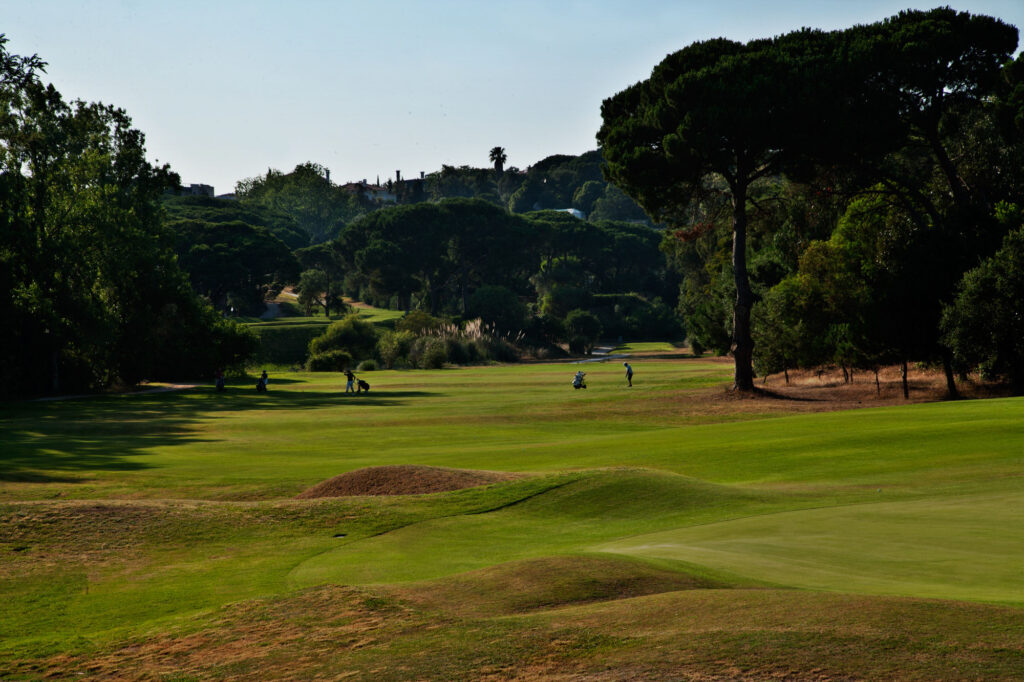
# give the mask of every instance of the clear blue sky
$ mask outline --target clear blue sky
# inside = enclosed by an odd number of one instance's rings
[[[68,98],[107,102],[125,108],[146,136],[150,159],[171,164],[185,182],[213,184],[218,193],[231,191],[237,180],[265,172],[268,167],[287,171],[303,161],[316,161],[330,168],[334,182],[392,176],[398,168],[406,178],[439,169],[442,164],[486,166],[490,147],[505,146],[509,165],[525,167],[553,153],[577,154],[594,148],[602,100],[647,75],[665,55],[694,41],[720,36],[741,40],[774,35],[805,26],[830,29],[879,20],[909,6],[906,2],[878,0],[755,1],[739,0],[390,0],[382,2],[335,0],[0,0],[0,29],[14,54],[37,54],[49,63],[47,78]],[[1024,0],[971,0],[952,7],[997,17],[1024,28]]]

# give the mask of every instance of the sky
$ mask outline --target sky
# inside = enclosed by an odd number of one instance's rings
[[[333,182],[392,178],[398,169],[405,179],[449,165],[487,166],[490,148],[505,147],[508,165],[524,168],[552,154],[579,154],[595,148],[602,100],[646,77],[666,55],[696,41],[719,37],[742,41],[781,34],[804,26],[829,30],[880,20],[909,7],[927,9],[942,3],[919,5],[881,0],[752,1],[748,0],[390,0],[383,2],[333,0],[0,0],[0,28],[13,54],[37,54],[49,64],[45,77],[68,99],[105,102],[125,109],[145,134],[150,161],[170,164],[184,183],[209,183],[218,194],[233,191],[236,181],[313,160],[329,168]],[[948,1],[955,9],[994,16],[1024,28],[1024,0]]]

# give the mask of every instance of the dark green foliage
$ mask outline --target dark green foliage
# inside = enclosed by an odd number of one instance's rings
[[[962,369],[979,368],[984,376],[1008,378],[1018,393],[1024,392],[1024,315],[1020,314],[1024,306],[1024,214],[1016,206],[1000,205],[1000,216],[1004,222],[1016,225],[1016,229],[1005,237],[1002,248],[975,268],[965,273],[952,304],[945,309],[942,320],[943,337]]]
[[[276,214],[285,214],[292,217],[303,231],[309,234],[314,244],[324,242],[336,236],[343,226],[368,210],[361,195],[335,185],[327,179],[327,170],[318,164],[308,162],[297,166],[288,174],[271,169],[264,175],[246,179],[237,183],[235,192],[242,207],[268,210]]]
[[[480,200],[459,199],[384,209],[360,219],[345,229],[337,244],[349,270],[344,283],[350,293],[387,301],[400,307],[421,308],[432,316],[479,317],[495,325],[501,334],[530,330],[531,342],[540,346],[558,337],[536,337],[545,327],[528,321],[522,302],[535,294],[541,314],[560,319],[574,309],[591,307],[593,292],[636,291],[649,300],[661,297],[674,302],[676,283],[658,249],[662,233],[647,226],[621,222],[586,222],[564,212],[542,211],[516,216]],[[412,328],[399,321],[398,328]]]
[[[400,332],[409,332],[418,335],[423,335],[438,330],[444,323],[443,319],[432,316],[424,311],[416,310],[408,313],[398,320],[395,325],[396,330]]]
[[[416,338],[416,333],[408,330],[388,331],[383,332],[379,337],[377,344],[377,355],[386,368],[391,369],[399,362],[407,358],[411,347]]]
[[[736,298],[733,310],[733,349],[736,361],[735,382],[738,389],[752,390],[752,350],[749,316],[754,300],[747,269],[748,197],[752,183],[782,170],[790,150],[798,149],[804,136],[814,133],[811,100],[800,96],[809,91],[818,68],[786,45],[758,40],[746,45],[720,39],[694,44],[669,56],[652,71],[651,79],[635,85],[603,103],[604,124],[598,134],[608,162],[607,176],[638,201],[653,218],[678,228],[686,225],[691,215],[691,204],[706,192],[705,178],[713,173],[725,179],[732,202],[733,264]],[[818,36],[809,34],[806,41],[818,41]]]
[[[342,299],[344,271],[342,259],[335,242],[320,244],[297,250],[294,255],[304,270],[299,286],[301,304],[316,302],[323,306],[326,318],[333,314],[346,311],[348,307]]]
[[[942,8],[926,12],[908,11],[883,22],[830,33],[806,30],[744,44],[719,39],[697,43],[669,56],[644,80],[605,101],[600,139],[608,165],[606,173],[654,218],[673,227],[663,246],[684,277],[680,303],[694,345],[731,348],[736,358],[736,386],[752,389],[750,311],[760,296],[767,296],[755,323],[766,347],[756,355],[762,372],[796,363],[834,362],[845,366],[871,366],[891,358],[949,358],[938,342],[938,309],[962,271],[995,248],[1000,232],[990,217],[993,199],[1021,195],[1021,149],[998,132],[1015,130],[1017,67],[1005,64],[1016,46],[1017,31],[995,19]],[[847,196],[865,192],[885,198],[881,225],[860,234],[851,226],[844,237],[809,247],[813,239],[827,239],[843,202],[829,199],[839,191]],[[723,311],[726,296],[735,296],[729,321]],[[805,277],[793,279],[798,260]],[[731,292],[722,274],[732,275]],[[724,246],[731,231],[731,255]]]
[[[256,227],[262,227],[279,239],[291,250],[302,248],[310,245],[310,235],[298,225],[296,221],[287,214],[262,206],[250,204],[243,205],[237,200],[215,198],[204,196],[177,196],[169,195],[164,197],[164,206],[170,221],[187,220],[209,223],[221,223],[240,222]]]
[[[420,204],[383,209],[356,221],[342,233],[338,247],[351,272],[345,284],[351,289],[367,290],[386,299],[396,296],[402,307],[411,308],[412,299],[435,316],[443,311],[463,311],[469,294],[483,284],[515,286],[517,279],[524,279],[530,268],[530,259],[528,225],[498,207],[477,199],[453,199],[434,204]]]
[[[259,342],[253,361],[265,364],[284,364],[300,366],[306,363],[310,342],[326,330],[327,324],[271,324],[253,324],[248,328],[255,334]]]
[[[0,392],[11,396],[98,388],[117,381],[133,384],[140,380],[211,376],[219,368],[239,362],[252,348],[252,336],[219,316],[195,296],[175,259],[173,234],[162,226],[161,196],[179,180],[167,167],[153,167],[145,159],[144,137],[124,111],[107,105],[64,101],[59,92],[38,80],[43,64],[37,57],[24,58],[9,54],[0,35],[0,284],[8,294],[0,300],[0,314],[7,330],[0,340]]]
[[[599,339],[603,330],[599,319],[589,311],[577,309],[570,312],[565,319],[565,325],[566,333],[569,338],[570,348],[574,352],[580,352],[589,354]]]
[[[337,372],[341,372],[350,368],[353,360],[352,356],[344,350],[338,349],[334,349],[316,353],[312,353],[309,358],[306,364],[307,370],[318,372],[322,371]]]
[[[628,294],[598,294],[593,297],[592,310],[600,322],[605,336],[609,338],[621,338],[625,340],[680,339],[685,335],[679,320],[672,310],[657,298],[651,301],[636,293]]]
[[[506,287],[485,285],[475,290],[467,301],[466,316],[470,318],[478,318],[493,326],[496,331],[501,334],[514,334],[524,329],[527,313],[526,308],[515,293]]]
[[[445,340],[438,337],[426,336],[417,338],[411,345],[408,357],[411,364],[415,367],[422,369],[439,369],[448,361],[447,346]]]
[[[293,281],[297,278],[299,265],[287,246],[264,228],[236,221],[213,223],[191,220],[179,220],[168,223],[168,228],[174,232],[179,264],[188,273],[194,290],[212,302],[217,309],[226,312],[232,306],[237,314],[258,315],[263,312],[265,298],[275,283]]]
[[[483,200],[496,205],[503,204],[499,192],[500,171],[483,168],[472,168],[465,166],[457,168],[442,164],[442,169],[425,177],[425,186],[426,198],[434,201],[456,198],[471,198]]]
[[[332,323],[322,335],[315,338],[309,343],[309,351],[311,356],[334,350],[343,350],[349,353],[353,358],[364,359],[371,357],[377,344],[377,334],[372,324],[359,318],[358,314],[352,314],[339,321]]]

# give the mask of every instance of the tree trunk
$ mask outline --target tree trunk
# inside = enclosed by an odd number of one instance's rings
[[[879,369],[875,368],[874,373],[875,377],[876,389],[876,395],[880,396],[880,384],[879,379],[878,370]]]
[[[901,364],[901,374],[903,393],[905,399],[909,399],[908,371],[908,365],[906,360],[903,360]]]
[[[970,193],[966,184],[959,174],[939,138],[937,123],[934,129],[928,131],[929,143],[941,169],[946,178],[955,202],[961,208],[966,207],[970,202]]]
[[[948,399],[959,399],[960,396],[956,385],[952,362],[953,360],[951,351],[943,345],[941,351],[944,371],[947,385]]]
[[[750,287],[746,259],[746,231],[747,227],[746,200],[747,187],[745,181],[738,181],[732,186],[733,204],[733,246],[732,259],[736,289],[736,297],[734,309],[734,324],[732,349],[735,363],[734,389],[741,391],[754,391],[752,361],[753,341],[751,335],[750,315],[753,301],[753,295]]]
[[[784,367],[784,370],[785,382],[788,387],[790,380],[788,372],[788,367]]]

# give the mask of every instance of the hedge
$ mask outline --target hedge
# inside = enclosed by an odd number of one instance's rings
[[[309,344],[312,339],[323,334],[327,330],[328,321],[314,322],[303,324],[253,324],[248,326],[260,339],[259,347],[252,359],[253,363],[283,364],[302,365],[306,362]]]

